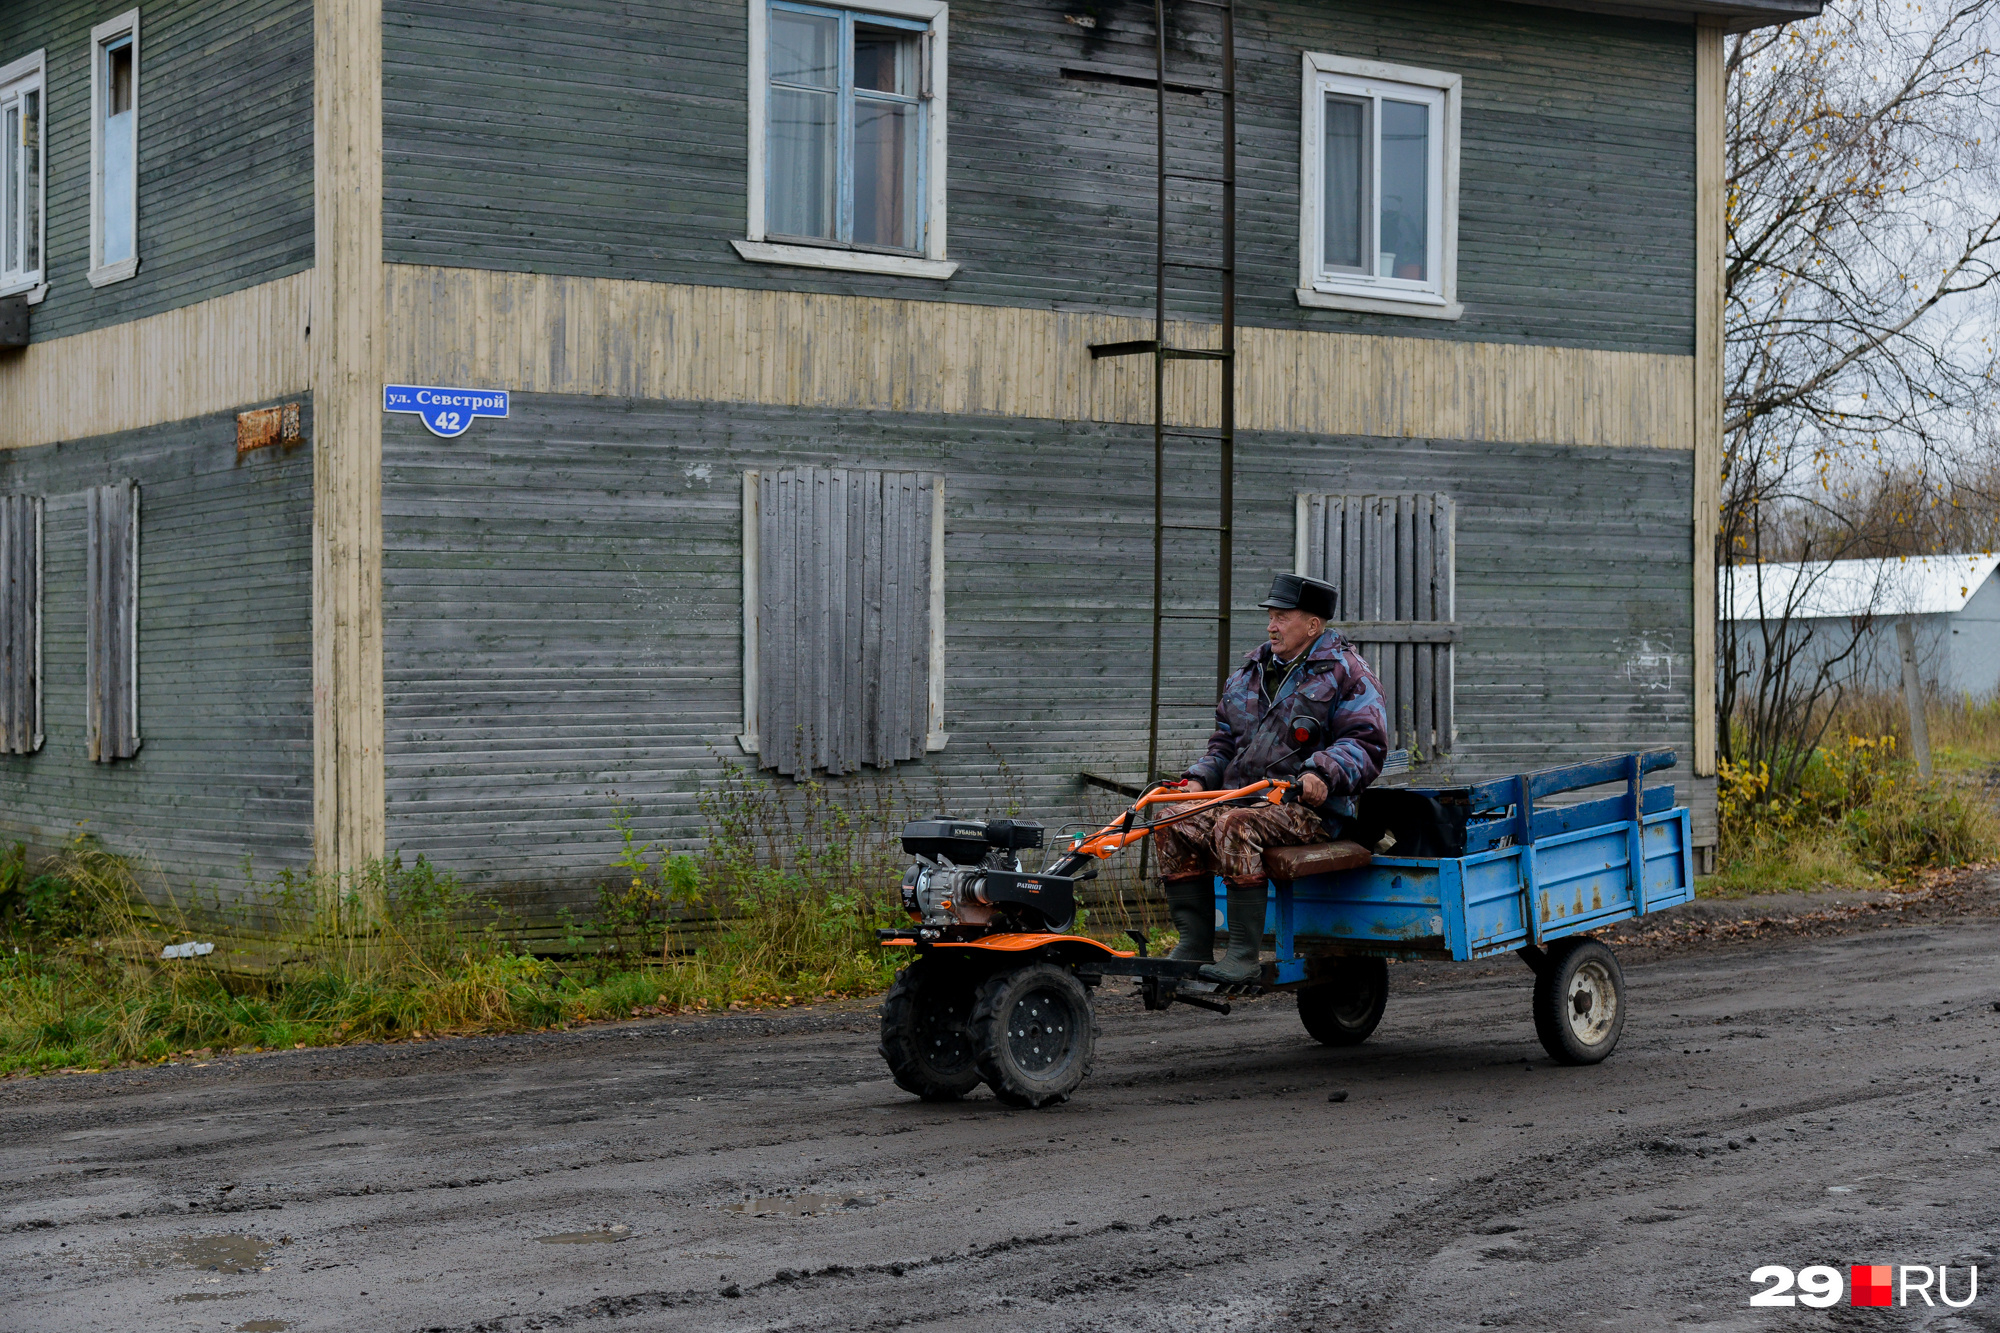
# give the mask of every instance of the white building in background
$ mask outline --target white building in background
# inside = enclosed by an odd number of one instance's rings
[[[1901,660],[1894,624],[1906,616],[1914,622],[1922,678],[1938,695],[1987,700],[2000,691],[2000,553],[1737,565],[1720,581],[1720,619],[1730,622],[1753,657],[1761,652],[1760,620],[1771,633],[1787,622],[1786,632],[1809,643],[1801,657],[1830,656],[1856,647],[1840,673],[1856,687],[1891,689],[1901,686]]]

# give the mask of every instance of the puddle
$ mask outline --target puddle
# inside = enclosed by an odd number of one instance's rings
[[[245,1290],[241,1291],[188,1293],[171,1298],[172,1303],[188,1303],[234,1299],[254,1294]]]
[[[255,1320],[246,1322],[237,1326],[235,1333],[285,1333],[292,1325],[286,1320]]]
[[[800,1194],[760,1199],[748,1199],[722,1206],[722,1210],[749,1216],[817,1216],[878,1206],[883,1201],[877,1197],[815,1194]]]
[[[233,1234],[203,1237],[184,1237],[142,1255],[142,1262],[147,1266],[183,1266],[200,1271],[240,1274],[270,1271],[268,1260],[277,1243],[248,1235]]]
[[[620,1225],[598,1230],[564,1233],[536,1238],[541,1244],[597,1244],[621,1242],[630,1238],[633,1233],[627,1226]]]

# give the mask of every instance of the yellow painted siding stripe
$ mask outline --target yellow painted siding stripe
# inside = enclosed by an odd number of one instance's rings
[[[17,353],[0,353],[0,448],[12,448],[141,428],[304,392],[311,381],[306,340],[311,272],[307,271],[145,318],[30,346]]]

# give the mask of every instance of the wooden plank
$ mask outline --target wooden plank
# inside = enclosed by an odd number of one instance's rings
[[[1358,496],[1348,496],[1343,503],[1341,520],[1342,530],[1341,584],[1343,591],[1340,613],[1344,616],[1362,619],[1369,618],[1363,608],[1363,592],[1362,537],[1364,502]]]
[[[892,760],[891,743],[885,725],[885,634],[884,575],[887,561],[885,515],[884,474],[874,472],[864,490],[864,522],[860,572],[865,611],[862,652],[865,665],[862,697],[862,720],[866,738],[864,751],[868,764],[884,767]]]
[[[315,841],[322,870],[351,872],[385,855],[384,688],[382,605],[382,445],[387,299],[383,274],[382,0],[315,0],[312,53],[313,257],[310,293],[310,372],[316,427],[313,439],[315,572],[313,580]]]
[[[925,754],[925,739],[928,728],[928,666],[930,603],[929,589],[931,518],[928,479],[913,473],[897,473],[900,486],[906,496],[907,558],[905,586],[907,590],[906,633],[909,691],[901,724],[903,741],[900,758],[915,759]]]
[[[1697,776],[1715,774],[1719,723],[1716,693],[1716,547],[1721,499],[1724,336],[1724,256],[1726,186],[1724,160],[1727,77],[1724,68],[1724,34],[1718,27],[1702,25],[1695,29],[1695,306],[1692,441],[1694,464],[1691,504],[1693,513],[1693,600],[1695,609],[1692,670],[1695,683],[1695,736],[1692,760]]]
[[[1413,527],[1414,496],[1398,495],[1391,499],[1395,520],[1392,555],[1395,572],[1395,619],[1406,622],[1417,620],[1414,569],[1415,544]],[[1411,644],[1399,643],[1394,647],[1398,687],[1397,729],[1400,749],[1417,745],[1416,730],[1415,650]]]
[[[1413,593],[1412,620],[1424,624],[1437,624],[1435,589],[1436,585],[1435,500],[1431,495],[1413,495]],[[1437,701],[1436,644],[1413,645],[1414,691],[1416,709],[1413,731],[1408,743],[1427,758],[1437,754]]]

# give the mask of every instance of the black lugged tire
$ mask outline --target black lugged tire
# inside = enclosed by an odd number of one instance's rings
[[[1339,958],[1330,979],[1297,991],[1299,1016],[1309,1035],[1323,1044],[1339,1047],[1357,1045],[1368,1039],[1383,1017],[1387,994],[1387,968],[1385,959],[1370,957]]]
[[[1042,963],[993,976],[978,989],[969,1026],[980,1074],[999,1100],[1016,1107],[1039,1108],[1064,1102],[1088,1074],[1094,1057],[1095,1015],[1085,987],[1069,969],[1054,964]]]
[[[1611,949],[1595,939],[1576,935],[1557,942],[1549,948],[1533,989],[1533,1015],[1538,1037],[1550,1057],[1564,1066],[1600,1063],[1614,1051],[1622,1032],[1626,1009],[1623,974]]]
[[[974,1060],[975,1050],[968,1028],[974,997],[974,979],[960,970],[921,960],[902,970],[881,1003],[881,1052],[897,1086],[927,1101],[954,1101],[978,1087],[982,1076]]]

